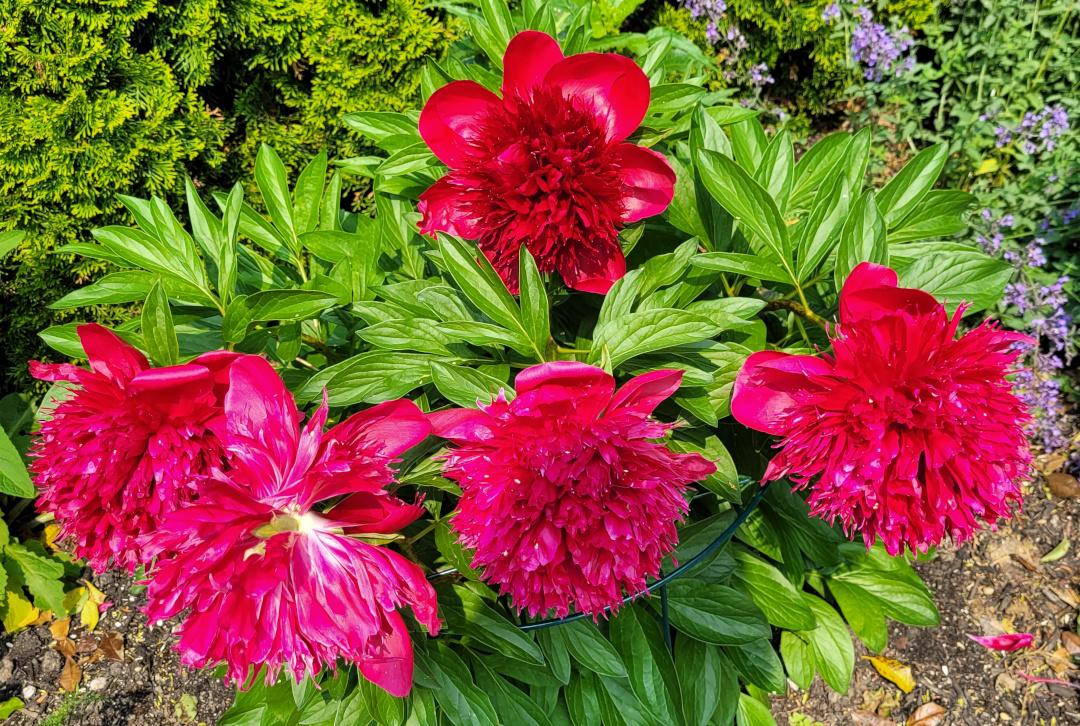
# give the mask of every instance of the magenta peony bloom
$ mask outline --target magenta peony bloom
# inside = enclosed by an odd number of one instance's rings
[[[405,503],[384,490],[393,481],[392,460],[428,435],[431,426],[415,404],[404,400],[384,403],[355,415],[324,434],[327,411],[325,402],[301,432],[298,412],[290,393],[268,362],[256,356],[243,356],[232,365],[224,415],[216,428],[227,450],[230,469],[203,483],[196,502],[169,515],[148,542],[148,552],[176,552],[155,570],[149,588],[148,620],[165,620],[187,610],[177,647],[184,663],[198,667],[223,661],[228,665],[228,677],[243,685],[251,667],[265,665],[268,683],[287,665],[298,680],[320,671],[323,664],[335,669],[338,656],[357,663],[363,675],[395,696],[406,696],[412,684],[413,656],[408,630],[397,608],[407,604],[433,635],[440,630],[434,592],[419,567],[381,545],[423,513],[422,507]],[[325,512],[315,509],[316,503],[349,495]]]
[[[764,476],[767,481],[789,476],[799,489],[809,486],[811,513],[840,520],[849,534],[859,529],[869,547],[878,536],[893,556],[905,545],[922,552],[950,534],[957,542],[971,537],[982,519],[992,525],[998,517],[1011,516],[1009,501],[1022,501],[1018,482],[1028,475],[1031,457],[1023,427],[1029,416],[1005,377],[1018,355],[1015,343],[1031,340],[986,323],[954,340],[963,308],[950,318],[943,305],[922,290],[898,288],[896,272],[877,264],[861,263],[849,276],[840,295],[840,325],[833,338],[834,357],[795,356],[769,350],[749,356],[735,383],[732,410],[736,419],[749,427],[784,437]]]
[[[479,241],[480,248],[512,292],[517,292],[518,250],[525,243],[543,273],[558,271],[570,288],[604,294],[625,272],[625,260],[616,236],[621,226],[663,212],[673,199],[676,176],[662,154],[624,141],[639,126],[649,106],[650,86],[647,77],[631,59],[615,54],[587,53],[564,58],[556,40],[538,31],[523,31],[511,39],[504,56],[502,98],[472,81],[455,81],[435,91],[424,106],[419,122],[420,134],[437,157],[450,167],[450,172],[420,196],[421,231],[429,234],[439,231]]]
[[[503,396],[481,410],[457,409],[430,414],[435,433],[460,444],[447,457],[444,474],[458,482],[464,491],[451,523],[464,547],[475,550],[474,565],[485,568],[483,577],[513,596],[515,605],[533,615],[554,610],[559,617],[567,615],[571,602],[582,612],[598,615],[605,607],[619,607],[624,588],[632,594],[646,588],[646,578],[657,575],[662,559],[677,543],[676,523],[688,509],[683,493],[687,485],[714,472],[716,466],[697,454],[678,454],[658,442],[672,427],[649,416],[656,406],[679,387],[682,371],[658,371],[636,377],[616,392],[614,378],[601,369],[578,362],[554,362],[528,368],[516,377],[517,398],[508,403]]]
[[[78,335],[89,360],[91,371],[71,364],[48,365],[31,361],[31,373],[40,380],[75,383],[69,395],[45,416],[30,453],[35,460],[31,467],[41,491],[39,510],[53,514],[61,527],[61,536],[73,541],[73,552],[99,572],[108,568],[110,561],[130,572],[150,560],[137,543],[165,515],[195,496],[194,485],[220,463],[224,451],[206,423],[219,413],[225,372],[235,354],[222,351],[201,356],[191,364],[153,369],[141,353],[102,325],[79,325]]]
[[[968,637],[987,648],[1004,651],[1013,651],[1033,646],[1034,642],[1034,636],[1026,633],[1016,633],[1014,634],[1005,634],[994,636],[979,636],[967,634]]]

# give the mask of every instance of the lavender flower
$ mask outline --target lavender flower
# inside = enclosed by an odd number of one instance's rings
[[[1069,118],[1066,109],[1059,104],[1052,106],[1046,106],[1039,112],[1025,112],[1015,130],[1003,125],[995,127],[996,147],[1001,148],[1015,140],[1019,141],[1021,150],[1026,154],[1031,155],[1045,151],[1052,151],[1056,146],[1057,142],[1069,129]]]
[[[841,17],[841,11],[837,2],[831,2],[824,10],[822,14],[822,19],[828,24],[830,24]]]
[[[769,67],[764,62],[750,67],[750,83],[755,86],[761,86],[774,83],[774,78],[769,73]]]
[[[691,19],[696,21],[704,19],[706,23],[706,37],[709,43],[714,45],[722,39],[718,25],[727,8],[726,2],[722,0],[682,0],[682,5],[690,11]]]
[[[855,61],[866,65],[865,76],[868,80],[880,81],[887,73],[900,77],[904,71],[914,67],[914,56],[902,57],[913,44],[906,26],[892,34],[882,24],[873,22],[873,16],[870,10],[864,6],[858,4],[853,11],[861,21],[852,32],[851,52]]]

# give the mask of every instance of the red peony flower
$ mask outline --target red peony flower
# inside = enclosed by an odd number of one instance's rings
[[[461,484],[463,493],[451,523],[464,547],[475,550],[474,565],[485,568],[484,577],[512,595],[516,606],[534,615],[554,610],[559,617],[567,615],[571,602],[581,611],[597,615],[606,607],[618,608],[624,588],[633,594],[646,588],[646,578],[657,575],[663,558],[677,543],[675,524],[688,509],[683,493],[687,485],[716,471],[714,465],[697,454],[678,454],[658,442],[672,427],[649,416],[656,406],[679,387],[682,371],[658,371],[636,377],[616,392],[614,379],[602,369],[576,362],[554,362],[528,368],[516,377],[517,398],[508,403],[503,396],[481,410],[461,409],[430,413],[435,433],[460,444],[447,457],[444,474]]]
[[[102,325],[79,325],[78,335],[89,360],[91,371],[71,364],[48,365],[31,361],[31,373],[40,380],[75,383],[68,396],[45,415],[30,453],[35,460],[31,467],[41,491],[38,508],[55,516],[61,527],[61,536],[73,540],[75,556],[86,559],[99,572],[108,568],[110,560],[131,572],[149,560],[137,542],[139,537],[153,531],[160,518],[195,496],[194,485],[222,461],[223,449],[206,424],[219,413],[225,373],[235,354],[222,351],[201,356],[191,364],[153,369],[141,353]]]
[[[325,401],[301,433],[295,401],[269,363],[256,356],[244,356],[232,364],[223,420],[215,426],[228,451],[229,470],[203,483],[196,502],[168,515],[146,545],[151,554],[175,552],[153,572],[146,611],[149,621],[169,619],[187,610],[177,647],[184,663],[198,667],[223,661],[228,665],[228,677],[243,685],[251,669],[265,665],[267,682],[272,682],[285,664],[299,681],[325,664],[335,669],[338,656],[357,663],[363,675],[395,696],[406,696],[412,685],[413,657],[408,630],[397,608],[407,604],[433,635],[439,631],[435,594],[419,567],[381,545],[423,513],[422,507],[405,503],[384,490],[393,481],[392,460],[428,435],[431,426],[414,403],[404,400],[384,403],[359,413],[324,434],[327,411]],[[327,511],[315,510],[316,503],[348,495]]]
[[[518,250],[525,243],[543,273],[558,271],[570,288],[604,294],[625,272],[625,260],[616,236],[621,226],[663,212],[672,201],[676,176],[661,153],[623,141],[640,125],[649,105],[650,87],[647,77],[633,61],[620,55],[589,53],[564,58],[557,42],[545,33],[525,31],[512,38],[505,53],[502,98],[472,81],[455,81],[435,91],[424,106],[419,123],[420,133],[436,156],[450,167],[450,172],[420,196],[421,232],[429,234],[439,231],[479,241],[479,246],[512,292],[517,292]]]
[[[898,288],[896,272],[877,264],[861,263],[848,277],[840,296],[840,326],[833,339],[834,357],[795,356],[769,350],[749,356],[735,383],[732,408],[735,418],[749,427],[784,437],[764,476],[767,481],[789,476],[801,488],[809,486],[811,513],[840,520],[849,534],[858,529],[869,547],[878,536],[894,556],[906,545],[922,552],[948,534],[958,541],[970,538],[981,520],[991,523],[1010,514],[1009,501],[1022,501],[1018,481],[1028,475],[1031,457],[1023,430],[1028,415],[1005,377],[1018,356],[1015,342],[1032,342],[1023,335],[1001,331],[988,322],[954,340],[964,307],[950,318],[943,305],[922,290]]]

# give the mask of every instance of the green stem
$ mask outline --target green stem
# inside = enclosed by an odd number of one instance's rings
[[[1070,5],[1064,14],[1048,46],[1048,48],[1038,71],[1029,88],[1037,87],[1046,68],[1051,54],[1056,46],[1057,41],[1072,11],[1074,5]]]
[[[768,302],[765,308],[767,310],[788,310],[820,327],[824,330],[828,331],[828,321],[821,317],[811,310],[800,288],[799,293],[803,303],[801,304],[792,300],[782,299],[773,300]]]

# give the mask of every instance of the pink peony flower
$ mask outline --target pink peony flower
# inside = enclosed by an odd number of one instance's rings
[[[391,401],[363,411],[324,433],[327,411],[325,401],[301,432],[295,401],[269,363],[256,356],[243,356],[233,364],[218,433],[227,448],[229,469],[204,482],[196,502],[170,514],[147,544],[150,552],[176,552],[153,572],[146,611],[149,621],[169,619],[187,610],[177,647],[184,663],[198,667],[222,661],[228,665],[228,677],[243,685],[251,668],[265,665],[268,683],[287,665],[298,680],[320,671],[323,664],[335,669],[338,656],[356,662],[365,676],[395,696],[406,696],[412,684],[413,656],[408,630],[397,608],[407,604],[433,635],[440,630],[434,592],[418,566],[379,544],[395,539],[393,534],[422,515],[423,507],[407,504],[384,490],[394,481],[389,463],[428,434],[431,426],[412,401]],[[328,510],[319,511],[315,504],[348,495]]]
[[[688,509],[683,493],[687,485],[715,472],[715,465],[696,454],[678,454],[658,442],[672,427],[649,416],[656,406],[679,387],[682,371],[658,371],[636,377],[616,392],[614,378],[601,369],[578,362],[554,362],[528,368],[516,377],[517,398],[508,403],[503,395],[482,410],[458,409],[429,414],[435,433],[460,444],[448,456],[443,474],[460,483],[463,493],[451,523],[463,547],[475,550],[474,565],[485,568],[483,577],[514,597],[515,605],[533,615],[554,610],[559,617],[567,615],[571,602],[581,611],[597,615],[606,607],[618,608],[625,589],[631,593],[644,590],[647,578],[658,574],[662,558],[674,548],[677,538],[675,524]]]
[[[32,360],[31,373],[40,380],[75,383],[70,393],[45,416],[30,453],[35,460],[31,467],[41,491],[38,508],[55,516],[61,527],[61,537],[71,539],[75,556],[85,559],[99,572],[108,568],[110,561],[130,572],[150,560],[137,543],[140,537],[153,531],[159,519],[195,496],[194,485],[222,461],[223,449],[206,424],[219,413],[225,372],[236,354],[220,351],[199,357],[192,364],[153,369],[139,351],[100,324],[79,325],[78,335],[90,361],[90,371],[71,364],[46,365]]]
[[[997,650],[1008,651],[1013,651],[1033,646],[1034,640],[1034,635],[1023,633],[1017,633],[1015,634],[1006,634],[995,636],[978,636],[967,634],[967,636],[976,642],[985,647]]]
[[[882,266],[863,262],[850,274],[840,296],[840,325],[833,338],[834,357],[795,356],[769,350],[749,356],[735,383],[732,410],[736,419],[749,427],[784,437],[764,476],[767,481],[789,476],[799,489],[809,486],[811,513],[833,520],[839,518],[849,534],[859,529],[869,547],[878,536],[894,556],[905,545],[922,552],[948,535],[959,541],[972,537],[980,519],[993,525],[998,517],[1011,516],[1009,501],[1022,501],[1018,482],[1028,475],[1031,457],[1023,430],[1028,414],[1005,378],[1018,355],[1015,343],[1031,341],[1023,335],[1001,331],[988,322],[955,339],[963,308],[950,318],[944,307],[923,290],[898,288],[896,272]]]
[[[518,249],[525,243],[543,273],[558,271],[570,288],[604,294],[625,272],[625,260],[616,236],[621,226],[663,212],[673,199],[676,176],[662,154],[624,141],[640,125],[649,105],[650,83],[634,61],[616,54],[587,53],[564,58],[556,40],[538,31],[523,31],[510,40],[503,61],[502,98],[472,81],[455,81],[435,91],[424,106],[419,122],[420,134],[434,153],[451,171],[420,196],[421,231],[428,234],[440,231],[479,241],[480,248],[513,293],[517,291]]]

